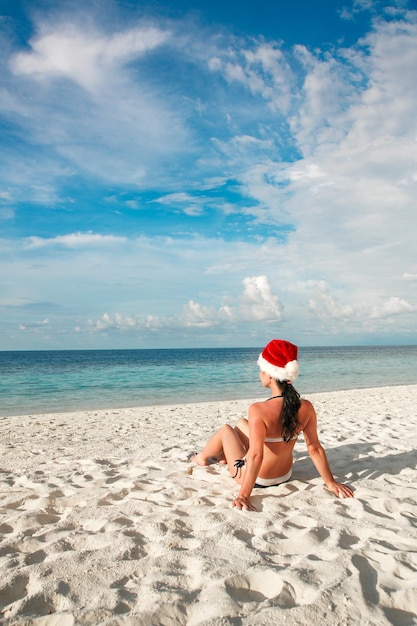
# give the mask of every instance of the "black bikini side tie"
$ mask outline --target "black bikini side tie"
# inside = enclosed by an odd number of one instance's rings
[[[239,459],[235,461],[234,466],[236,468],[236,472],[233,478],[236,478],[240,469],[245,465],[245,459]]]

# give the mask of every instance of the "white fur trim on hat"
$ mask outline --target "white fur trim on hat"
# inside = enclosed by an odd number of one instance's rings
[[[260,369],[273,378],[280,381],[290,380],[291,381],[296,379],[299,373],[299,368],[298,361],[296,360],[291,361],[286,364],[285,367],[279,367],[272,364],[263,358],[262,353],[259,356],[257,363]]]

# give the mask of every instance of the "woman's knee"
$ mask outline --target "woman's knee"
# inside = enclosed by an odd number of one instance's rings
[[[240,418],[237,423],[236,425],[236,429],[237,428],[246,435],[248,435],[249,431],[248,420],[245,418]]]
[[[223,442],[225,437],[228,438],[230,437],[230,433],[233,433],[235,436],[235,430],[233,427],[226,423],[219,429],[218,434]]]

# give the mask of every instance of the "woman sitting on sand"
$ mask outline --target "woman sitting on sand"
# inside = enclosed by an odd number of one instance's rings
[[[241,419],[234,428],[226,424],[210,438],[205,447],[201,452],[193,456],[191,460],[199,465],[207,466],[210,458],[217,458],[220,462],[227,463],[232,476],[241,486],[238,496],[233,502],[233,506],[239,509],[256,510],[249,500],[254,487],[266,487],[278,485],[289,480],[291,476],[293,463],[292,452],[299,433],[303,432],[308,452],[317,470],[323,479],[328,490],[338,497],[353,497],[353,492],[349,487],[334,480],[325,452],[318,439],[316,414],[313,406],[308,400],[300,399],[299,393],[293,388],[292,381],[297,377],[299,368],[297,360],[298,348],[290,342],[274,339],[264,349],[258,359],[261,381],[264,387],[270,389],[271,397],[265,401],[252,404],[249,408],[248,419]]]

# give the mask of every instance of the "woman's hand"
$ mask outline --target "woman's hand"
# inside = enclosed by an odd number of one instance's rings
[[[334,494],[336,497],[341,498],[341,497],[346,498],[354,497],[354,494],[351,488],[346,485],[334,481],[327,484],[325,488],[327,490]]]
[[[256,509],[251,503],[249,497],[241,496],[237,496],[235,500],[233,502],[231,507],[236,508],[240,510],[256,511]]]

